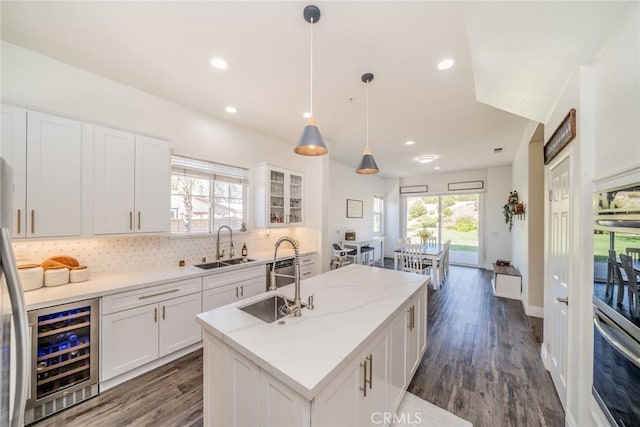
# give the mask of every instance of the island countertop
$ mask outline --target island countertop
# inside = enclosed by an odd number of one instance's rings
[[[314,310],[303,309],[301,317],[286,316],[284,324],[268,323],[238,309],[273,294],[278,294],[293,298],[295,288],[291,285],[198,315],[197,320],[205,330],[307,399],[312,400],[343,367],[355,360],[367,339],[385,327],[408,300],[431,280],[428,276],[357,265],[351,265],[301,281],[301,298],[305,303],[309,295],[314,294]]]

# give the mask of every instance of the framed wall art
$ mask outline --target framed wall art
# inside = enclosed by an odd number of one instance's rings
[[[347,218],[363,218],[363,200],[347,199],[346,214]]]

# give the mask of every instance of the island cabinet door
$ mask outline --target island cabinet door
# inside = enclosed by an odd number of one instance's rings
[[[408,385],[405,365],[406,363],[406,336],[408,331],[406,314],[403,312],[395,317],[390,327],[389,358],[389,375],[388,402],[392,411],[397,409],[404,395],[404,393]]]
[[[419,354],[418,359],[420,361],[426,350],[427,342],[427,294],[426,290],[421,290],[418,296],[419,306],[416,316],[417,316],[416,321],[418,326],[419,340]]]
[[[227,413],[228,419],[227,426],[232,427],[260,426],[260,412],[259,367],[244,357],[233,351],[229,351],[227,361]]]
[[[419,339],[420,324],[419,320],[420,314],[420,298],[414,297],[405,311],[407,329],[406,348],[406,361],[405,366],[407,378],[405,379],[408,385],[419,362],[419,348],[420,344]]]
[[[388,335],[385,333],[377,338],[374,343],[364,355],[362,371],[360,375],[360,379],[361,383],[359,388],[358,399],[357,426],[385,425],[385,413],[389,413],[390,409],[387,404],[388,374],[388,366],[387,359],[388,351],[387,347],[388,343]],[[366,394],[364,390],[360,390],[360,387],[366,389]]]
[[[309,401],[261,369],[260,374],[260,427],[310,427],[310,405]]]

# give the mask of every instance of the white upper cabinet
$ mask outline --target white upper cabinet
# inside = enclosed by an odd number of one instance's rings
[[[169,195],[170,169],[170,152],[167,142],[124,132],[96,126],[93,133],[94,205],[94,234],[121,234],[139,232],[164,232],[168,231],[170,203]]]
[[[26,207],[26,237],[51,237],[80,235],[81,229],[81,123],[73,120],[36,112],[29,111],[27,117],[27,164]]]
[[[9,226],[13,238],[21,238],[26,236],[26,217],[25,213],[26,191],[26,136],[27,110],[20,108],[0,104],[0,156],[4,161],[1,171],[0,183],[3,196],[0,214],[2,218],[3,225]]]
[[[136,232],[168,232],[170,219],[170,150],[168,144],[164,141],[142,136],[136,136],[135,177],[136,223]]]
[[[95,127],[94,134],[94,230],[95,234],[113,234],[133,232],[134,228],[134,212],[135,143],[135,135],[102,127]]]
[[[263,164],[256,167],[256,226],[262,228],[288,226],[303,226],[304,212],[304,181],[303,174]]]

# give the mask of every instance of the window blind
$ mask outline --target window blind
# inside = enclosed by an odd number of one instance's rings
[[[172,155],[171,162],[172,173],[199,178],[206,178],[214,180],[246,185],[249,185],[249,171],[248,169],[206,161],[191,158],[182,156]]]

